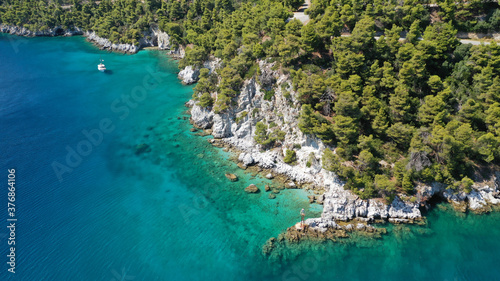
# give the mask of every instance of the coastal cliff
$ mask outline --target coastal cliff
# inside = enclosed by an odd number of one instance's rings
[[[476,182],[469,193],[452,191],[442,184],[422,185],[416,187],[416,193],[412,196],[398,194],[390,203],[381,198],[364,200],[343,187],[344,183],[332,172],[323,169],[321,160],[323,152],[328,146],[315,136],[303,134],[298,126],[300,104],[297,99],[297,94],[292,87],[290,76],[274,69],[274,63],[259,61],[260,74],[244,81],[239,94],[233,99],[229,108],[223,112],[215,113],[212,107],[202,107],[193,99],[186,104],[191,107],[191,121],[195,127],[207,130],[214,136],[214,143],[223,143],[239,153],[238,159],[242,168],[255,165],[276,174],[285,175],[287,188],[304,187],[322,192],[322,195],[315,196],[316,202],[323,204],[323,212],[320,218],[307,219],[307,222],[311,228],[322,231],[337,227],[337,221],[362,221],[370,223],[382,220],[394,223],[415,223],[424,221],[422,211],[429,207],[429,200],[436,198],[449,202],[457,209],[463,211],[469,210],[478,213],[491,211],[491,206],[500,204],[499,184],[500,180],[500,173],[494,173],[488,181]],[[273,148],[266,150],[254,140],[256,133],[256,125],[259,121],[269,126],[267,133],[277,130],[284,132],[284,138]],[[179,73],[179,78],[186,83],[192,83],[198,79],[199,68],[188,66]],[[284,162],[284,157],[287,150],[295,150],[297,160],[292,165]],[[219,63],[212,60],[203,65],[213,71],[217,72]],[[275,91],[272,97],[265,97],[265,91],[271,89]],[[217,98],[216,93],[211,93],[213,100]]]
[[[49,29],[44,30],[34,31],[28,29],[24,27],[9,25],[4,24],[0,24],[0,32],[5,33],[9,33],[14,35],[30,37],[39,36],[66,36],[83,35],[84,31],[79,28],[75,27],[76,28],[65,29],[61,27],[57,27]]]
[[[146,32],[143,33],[137,45],[131,44],[114,43],[108,39],[100,37],[93,31],[85,31],[77,27],[69,28],[57,27],[40,31],[33,31],[24,27],[0,24],[0,32],[5,33],[9,33],[13,35],[29,37],[42,36],[54,37],[55,36],[70,36],[83,35],[91,42],[101,49],[130,54],[135,54],[141,49],[147,47],[157,47],[161,50],[170,50],[171,55],[177,58],[182,58],[184,55],[184,51],[182,47],[174,48],[173,47],[170,41],[170,37],[167,33],[162,31],[157,28],[151,28]]]

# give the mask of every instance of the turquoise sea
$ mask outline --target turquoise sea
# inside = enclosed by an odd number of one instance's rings
[[[303,244],[283,250],[279,258],[269,259],[261,255],[262,244],[299,220],[299,209],[306,208],[308,216],[320,216],[321,206],[309,206],[306,192],[302,190],[284,190],[272,201],[265,192],[249,195],[242,190],[252,182],[261,188],[273,182],[241,170],[229,160],[230,154],[209,145],[207,137],[195,136],[187,119],[185,103],[192,95],[192,87],[180,85],[176,77],[177,65],[162,52],[147,49],[135,55],[123,55],[98,50],[82,38],[23,38],[2,34],[0,38],[0,176],[3,190],[0,194],[0,256],[0,280],[324,280],[500,280],[500,213],[478,216],[470,214],[458,215],[444,204],[428,213],[428,225],[423,227],[385,225],[390,232],[381,239],[352,238],[341,243]],[[7,169],[16,169],[16,274],[8,273]],[[101,56],[110,72],[101,73],[95,68]],[[241,179],[231,184],[223,174],[227,172],[236,173]]]

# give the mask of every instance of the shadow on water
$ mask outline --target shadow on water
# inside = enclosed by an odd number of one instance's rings
[[[108,75],[109,75],[113,74],[113,70],[109,70],[107,69],[103,72]]]

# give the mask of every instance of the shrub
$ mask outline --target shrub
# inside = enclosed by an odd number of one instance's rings
[[[293,150],[288,150],[287,148],[286,153],[284,158],[284,162],[288,164],[292,164],[292,165],[296,163],[296,152]]]
[[[264,90],[265,94],[264,95],[264,100],[271,101],[272,97],[274,96],[275,92],[274,90],[268,90],[270,91]]]
[[[259,110],[258,108],[254,108],[252,111],[252,117],[254,117],[258,114]]]
[[[239,124],[241,120],[243,120],[248,114],[248,112],[247,111],[243,111],[240,115],[240,116],[235,118],[235,122]]]
[[[209,93],[204,93],[200,96],[199,101],[199,105],[202,107],[208,107],[213,105],[213,99]]]

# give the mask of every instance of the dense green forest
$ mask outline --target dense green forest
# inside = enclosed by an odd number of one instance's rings
[[[179,66],[200,65],[211,55],[223,59],[222,69],[215,75],[202,68],[194,96],[202,106],[212,106],[215,112],[224,112],[231,104],[231,99],[237,96],[244,79],[255,77],[266,92],[265,98],[271,99],[277,87],[281,87],[287,99],[292,100],[288,86],[262,76],[257,61],[263,59],[276,63],[274,68],[289,76],[301,107],[299,127],[303,133],[317,136],[332,148],[325,151],[322,161],[324,168],[335,172],[346,181],[345,187],[365,198],[383,197],[389,200],[398,192],[412,194],[417,182],[441,182],[456,190],[469,191],[473,179],[479,179],[500,163],[500,47],[496,44],[474,46],[461,44],[456,37],[457,30],[486,32],[500,29],[500,10],[497,3],[476,1],[457,3],[449,0],[437,2],[409,0],[405,1],[313,0],[311,8],[306,11],[312,19],[306,26],[297,20],[288,20],[302,1],[234,1],[226,0],[160,1],[150,0],[142,2],[132,0],[73,2],[71,8],[56,2],[11,0],[0,2],[0,22],[41,30],[58,26],[91,29],[115,42],[135,43],[152,26],[157,26],[171,35],[175,43],[189,46]],[[284,133],[263,122],[258,122],[255,139],[265,149],[271,149],[284,137]],[[295,153],[288,149],[287,160],[293,164]],[[340,37],[342,32],[348,32],[352,36]],[[377,40],[373,37],[377,34],[384,34]],[[216,100],[210,96],[217,91]]]

